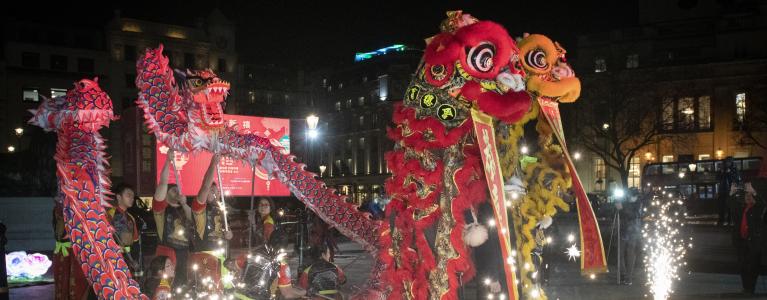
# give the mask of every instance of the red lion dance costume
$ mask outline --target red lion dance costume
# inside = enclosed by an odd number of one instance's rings
[[[476,271],[464,239],[466,224],[464,214],[486,200],[492,203],[504,260],[510,299],[517,299],[520,294],[546,298],[536,279],[532,255],[534,248],[543,246],[542,231],[557,211],[569,209],[560,196],[573,184],[580,186],[566,152],[555,103],[576,101],[581,85],[564,59],[564,49],[544,36],[527,34],[518,45],[499,24],[481,21],[458,11],[448,13],[449,18],[441,24],[441,33],[428,39],[423,59],[406,93],[403,103],[395,105],[393,120],[396,126],[387,133],[395,142],[395,149],[387,154],[386,158],[393,175],[386,183],[386,190],[391,199],[386,211],[394,226],[381,228],[381,250],[377,255],[385,265],[383,286],[390,299],[457,299],[460,282],[471,280]],[[590,260],[584,271],[593,273],[605,269],[601,240],[591,208],[582,191],[577,191],[579,212],[581,219],[584,257]],[[547,118],[537,123],[539,152],[532,156],[521,155],[517,149],[525,125],[540,113]],[[517,182],[523,192],[521,197],[506,200],[503,188],[515,185],[508,182]],[[559,144],[553,143],[552,133],[556,133]],[[518,285],[524,293],[516,292]]]
[[[66,231],[72,243],[73,252],[78,261],[83,272],[99,299],[149,299],[140,293],[138,284],[134,281],[121,253],[120,247],[113,239],[113,229],[107,220],[104,207],[110,190],[110,184],[104,150],[104,140],[98,131],[101,127],[108,126],[110,121],[114,120],[111,98],[99,88],[97,79],[91,80],[83,79],[76,83],[74,88],[68,91],[65,96],[44,101],[37,110],[31,112],[35,115],[29,122],[42,128],[47,131],[54,131],[59,135],[55,156],[60,189],[64,196],[62,206]]]

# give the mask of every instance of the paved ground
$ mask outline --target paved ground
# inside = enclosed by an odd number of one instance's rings
[[[594,280],[580,276],[577,263],[563,264],[553,268],[551,273],[550,282],[545,288],[549,299],[571,299],[575,300],[608,299],[646,299],[647,289],[638,279],[632,286],[622,286],[616,285],[614,275],[609,273],[599,276]],[[744,297],[740,295],[740,281],[739,276],[731,274],[701,273],[690,273],[684,275],[682,279],[675,287],[675,294],[670,298],[687,300],[698,299],[767,299],[767,278],[761,276],[757,289],[757,295],[750,297]],[[335,263],[344,269],[349,279],[348,283],[342,288],[345,293],[350,294],[362,288],[368,276],[373,259],[356,245],[351,243],[343,243]],[[38,299],[42,300],[53,299],[53,284],[11,289],[11,299]],[[477,299],[475,291],[470,286],[465,290],[466,299]],[[297,266],[297,259],[291,259],[290,264],[295,274]]]
[[[671,299],[767,299],[767,276],[763,276],[759,279],[756,295],[749,297],[741,296],[740,277],[734,273],[737,269],[735,262],[734,249],[730,246],[728,227],[699,226],[690,226],[690,233],[695,237],[695,246],[688,256],[690,269],[675,286],[675,292]],[[648,289],[643,283],[641,268],[637,267],[634,286],[618,286],[613,273],[602,274],[593,280],[581,276],[576,262],[568,262],[562,253],[555,249],[565,249],[565,245],[558,245],[556,240],[547,259],[552,266],[550,280],[545,289],[549,299],[572,299],[576,300],[597,299],[647,299]],[[337,253],[336,264],[343,268],[348,278],[348,282],[343,288],[344,293],[351,294],[364,287],[372,264],[372,258],[356,244],[347,242],[339,244],[341,251]],[[45,285],[11,289],[11,299],[53,299],[53,285]],[[569,232],[577,231],[572,225],[576,225],[564,215],[558,224],[549,231],[554,236],[566,236]],[[610,221],[606,219],[601,225],[606,250],[609,250]],[[478,299],[476,293],[470,284],[464,292],[465,299]],[[289,261],[295,277],[298,269],[298,261],[295,257]],[[613,270],[614,248],[608,260]]]

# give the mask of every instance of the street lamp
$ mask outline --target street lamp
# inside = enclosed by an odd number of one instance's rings
[[[616,188],[613,193],[613,197],[616,199],[622,199],[625,195],[625,191],[621,188]]]
[[[576,151],[573,155],[573,157],[575,160],[579,160],[581,157],[581,153]]]
[[[18,137],[21,137],[23,135],[24,131],[24,129],[20,127],[14,129],[15,133]]]
[[[716,151],[716,156],[718,159],[722,159],[724,155],[724,151],[720,148]]]
[[[610,125],[611,124],[605,123],[604,122],[602,126],[603,130],[605,130],[609,129]]]
[[[7,147],[8,152],[11,153],[15,152],[16,149],[15,148],[13,145],[11,145]]]
[[[695,172],[697,167],[698,166],[694,163],[690,163],[688,166],[688,168],[691,172]]]
[[[323,165],[320,165],[319,167],[320,173],[320,177],[323,177],[323,175],[326,170],[327,166]]]
[[[319,117],[313,114],[306,117],[307,130],[306,133],[305,154],[304,158],[307,166],[311,166],[312,162],[309,149],[312,145],[311,144],[319,135],[317,128],[319,121]],[[298,226],[299,226],[298,234],[299,242],[298,240],[299,248],[299,265],[303,265],[304,247],[304,232],[306,229],[307,217],[306,213],[300,217]],[[322,170],[321,172],[320,172],[322,177]]]
[[[307,130],[307,136],[311,139],[316,139],[319,134],[317,130],[318,123],[320,118],[314,115],[311,115],[306,118],[308,132]]]

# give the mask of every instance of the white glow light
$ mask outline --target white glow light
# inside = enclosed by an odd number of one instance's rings
[[[581,256],[581,253],[577,246],[574,243],[573,245],[567,248],[565,252],[568,256],[568,260],[572,260],[575,261],[575,259]]]

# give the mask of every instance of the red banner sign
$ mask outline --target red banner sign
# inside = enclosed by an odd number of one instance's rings
[[[472,109],[472,116],[475,133],[482,157],[486,179],[490,194],[499,238],[502,252],[507,285],[510,289],[510,299],[518,299],[518,293],[515,281],[515,274],[510,263],[508,263],[512,249],[509,236],[509,222],[504,191],[504,183],[497,150],[492,117],[479,111]]]
[[[285,153],[289,153],[290,142],[289,137],[289,119],[285,119],[232,115],[225,115],[223,119],[231,125],[237,124],[241,132],[255,134],[262,137],[269,138],[273,144],[283,146]],[[179,171],[183,189],[182,193],[188,196],[192,196],[198,193],[204,174],[208,167],[212,156],[211,152],[185,153],[175,152],[175,165]],[[250,165],[244,162],[223,156],[218,165],[220,171],[224,193],[229,196],[250,196],[253,171]],[[290,196],[288,188],[275,178],[269,178],[264,170],[256,167],[255,174],[255,196]],[[167,146],[158,142],[156,147],[157,179],[167,158]],[[170,169],[169,182],[176,182]]]
[[[552,129],[563,150],[569,171],[572,178],[572,188],[575,193],[579,220],[581,251],[581,272],[585,274],[589,274],[605,272],[607,267],[603,244],[599,227],[594,213],[570,156],[566,146],[562,124],[557,102],[539,97],[538,100],[541,112],[545,117]]]

